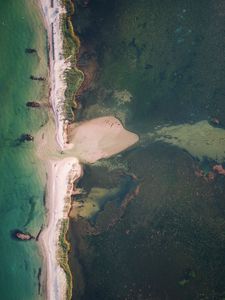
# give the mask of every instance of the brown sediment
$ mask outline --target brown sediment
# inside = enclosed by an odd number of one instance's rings
[[[224,175],[225,175],[225,170],[221,164],[218,164],[213,166],[213,171],[217,173],[217,174]]]
[[[215,175],[216,175],[214,172],[210,171],[206,173],[198,167],[197,167],[194,172],[196,176],[197,177],[201,177],[207,182],[211,182],[215,179]]]
[[[225,170],[221,164],[216,164],[212,166],[212,170],[206,173],[198,167],[195,170],[195,175],[198,177],[202,177],[205,181],[210,182],[214,181],[217,175],[221,175],[225,176]]]
[[[206,176],[203,178],[207,181],[210,182],[214,180],[215,178],[215,173],[210,171],[211,172],[208,172]]]

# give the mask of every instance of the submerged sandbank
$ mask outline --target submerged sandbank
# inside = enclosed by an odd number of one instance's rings
[[[69,130],[69,139],[72,143],[68,146],[72,149],[68,151],[69,154],[73,154],[77,157],[83,162],[93,163],[102,158],[107,158],[120,152],[126,149],[136,143],[139,139],[137,135],[129,131],[124,128],[119,120],[112,116],[107,116],[94,119],[84,122],[77,126],[73,129]]]
[[[225,158],[225,129],[219,128],[212,126],[205,120],[199,122],[192,124],[185,124],[169,126],[164,127],[156,130],[156,134],[150,134],[150,136],[159,141],[162,141],[170,144],[175,145],[185,150],[194,156],[201,160],[206,157],[210,159],[215,160],[219,162],[223,162]]]

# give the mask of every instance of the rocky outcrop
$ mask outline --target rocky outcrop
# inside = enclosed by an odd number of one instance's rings
[[[30,54],[37,53],[37,50],[33,48],[26,48],[25,51],[26,54]]]
[[[27,107],[37,108],[41,108],[39,107],[41,106],[39,102],[32,101],[28,101],[26,104]]]
[[[20,231],[22,230],[16,229],[14,230],[12,230],[11,233],[11,237],[14,239],[18,240],[27,241],[35,238],[30,234],[31,233]]]
[[[30,234],[26,233],[18,232],[16,234],[17,239],[22,240],[24,241],[33,239],[33,238]]]
[[[28,134],[22,134],[20,138],[20,142],[31,141],[35,140],[34,139],[34,137],[32,135]]]
[[[30,79],[33,80],[40,81],[44,81],[47,80],[43,77],[39,76],[30,75]]]

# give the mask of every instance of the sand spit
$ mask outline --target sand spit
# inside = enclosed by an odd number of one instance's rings
[[[73,129],[70,129],[69,135],[69,139],[72,143],[67,147],[71,149],[67,153],[71,155],[74,155],[79,158],[80,161],[84,162],[93,163],[102,158],[107,158],[124,150],[136,143],[139,139],[137,135],[129,131],[124,128],[119,120],[112,116],[107,116],[94,119],[84,122],[77,126]]]
[[[65,145],[66,138],[64,133],[65,119],[64,109],[66,84],[65,77],[65,72],[71,67],[70,60],[66,61],[63,55],[63,35],[61,27],[61,16],[66,13],[65,9],[60,5],[60,0],[56,0],[52,1],[48,0],[39,0],[42,10],[44,17],[45,24],[47,31],[49,44],[50,80],[50,101],[54,112],[56,125],[57,126],[56,135],[56,139],[61,149],[63,149]]]
[[[47,30],[49,45],[49,66],[50,102],[52,106],[54,114],[56,126],[56,139],[57,143],[54,142],[52,136],[53,131],[51,130],[52,126],[48,124],[41,131],[38,135],[38,140],[41,142],[37,149],[38,156],[43,160],[47,167],[47,184],[46,205],[48,212],[48,221],[47,226],[40,235],[40,245],[44,259],[44,267],[46,268],[47,284],[45,279],[43,279],[43,284],[46,291],[47,299],[52,300],[61,300],[66,299],[67,289],[66,275],[63,269],[61,268],[57,259],[57,254],[59,247],[59,238],[61,227],[61,222],[68,218],[73,182],[80,177],[82,170],[78,161],[74,156],[59,160],[51,160],[50,157],[57,157],[54,153],[58,145],[61,151],[65,148],[67,138],[65,135],[65,120],[63,108],[64,107],[66,86],[65,77],[65,72],[70,66],[70,62],[66,61],[63,56],[63,39],[61,27],[61,15],[65,13],[64,9],[60,4],[60,0],[49,1],[47,0],[38,0],[42,10],[45,24]]]
[[[67,219],[71,205],[71,196],[74,181],[80,177],[82,173],[82,168],[77,159],[72,157],[61,160],[49,161],[47,170],[48,175],[47,184],[47,209],[49,213],[48,225],[41,234],[40,239],[44,252],[44,262],[47,267],[47,288],[46,286],[47,299],[66,299],[67,287],[67,283],[65,273],[58,263],[57,256],[57,252],[59,245],[59,238],[61,221]]]

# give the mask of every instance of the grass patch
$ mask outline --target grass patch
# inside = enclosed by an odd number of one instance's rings
[[[67,120],[74,123],[74,113],[77,107],[76,100],[76,94],[82,83],[84,79],[84,74],[76,68],[77,61],[77,57],[80,45],[80,41],[78,37],[74,31],[72,23],[71,18],[75,11],[74,4],[71,0],[61,0],[61,5],[66,8],[66,13],[61,16],[61,25],[63,36],[63,54],[65,59],[70,61],[72,67],[65,72],[65,78],[67,86],[65,92],[64,114]],[[69,219],[62,219],[60,225],[60,233],[58,242],[57,259],[60,266],[64,271],[66,275],[67,287],[67,299],[72,299],[72,276],[68,262],[68,252],[70,249],[70,245],[66,238],[66,235],[68,231],[69,223]]]
[[[61,23],[62,21],[63,43],[63,52],[64,58],[71,62],[71,68],[65,72],[65,78],[67,86],[65,93],[65,103],[64,112],[67,118],[70,122],[74,122],[74,113],[77,107],[76,102],[76,96],[75,98],[76,93],[80,87],[84,79],[84,74],[79,70],[78,70],[76,66],[77,62],[77,57],[80,46],[80,41],[74,30],[72,23],[71,18],[75,11],[74,3],[70,0],[62,0],[61,4],[62,3],[66,10],[66,13],[62,16]]]
[[[69,221],[68,219],[64,219],[62,220],[61,221],[60,228],[60,232],[58,244],[59,245],[57,253],[57,256],[58,262],[60,266],[64,271],[66,276],[67,286],[67,294],[66,296],[68,300],[70,300],[72,297],[72,274],[69,267],[68,260],[68,252],[70,249],[70,245],[66,238],[67,230],[68,232]]]

